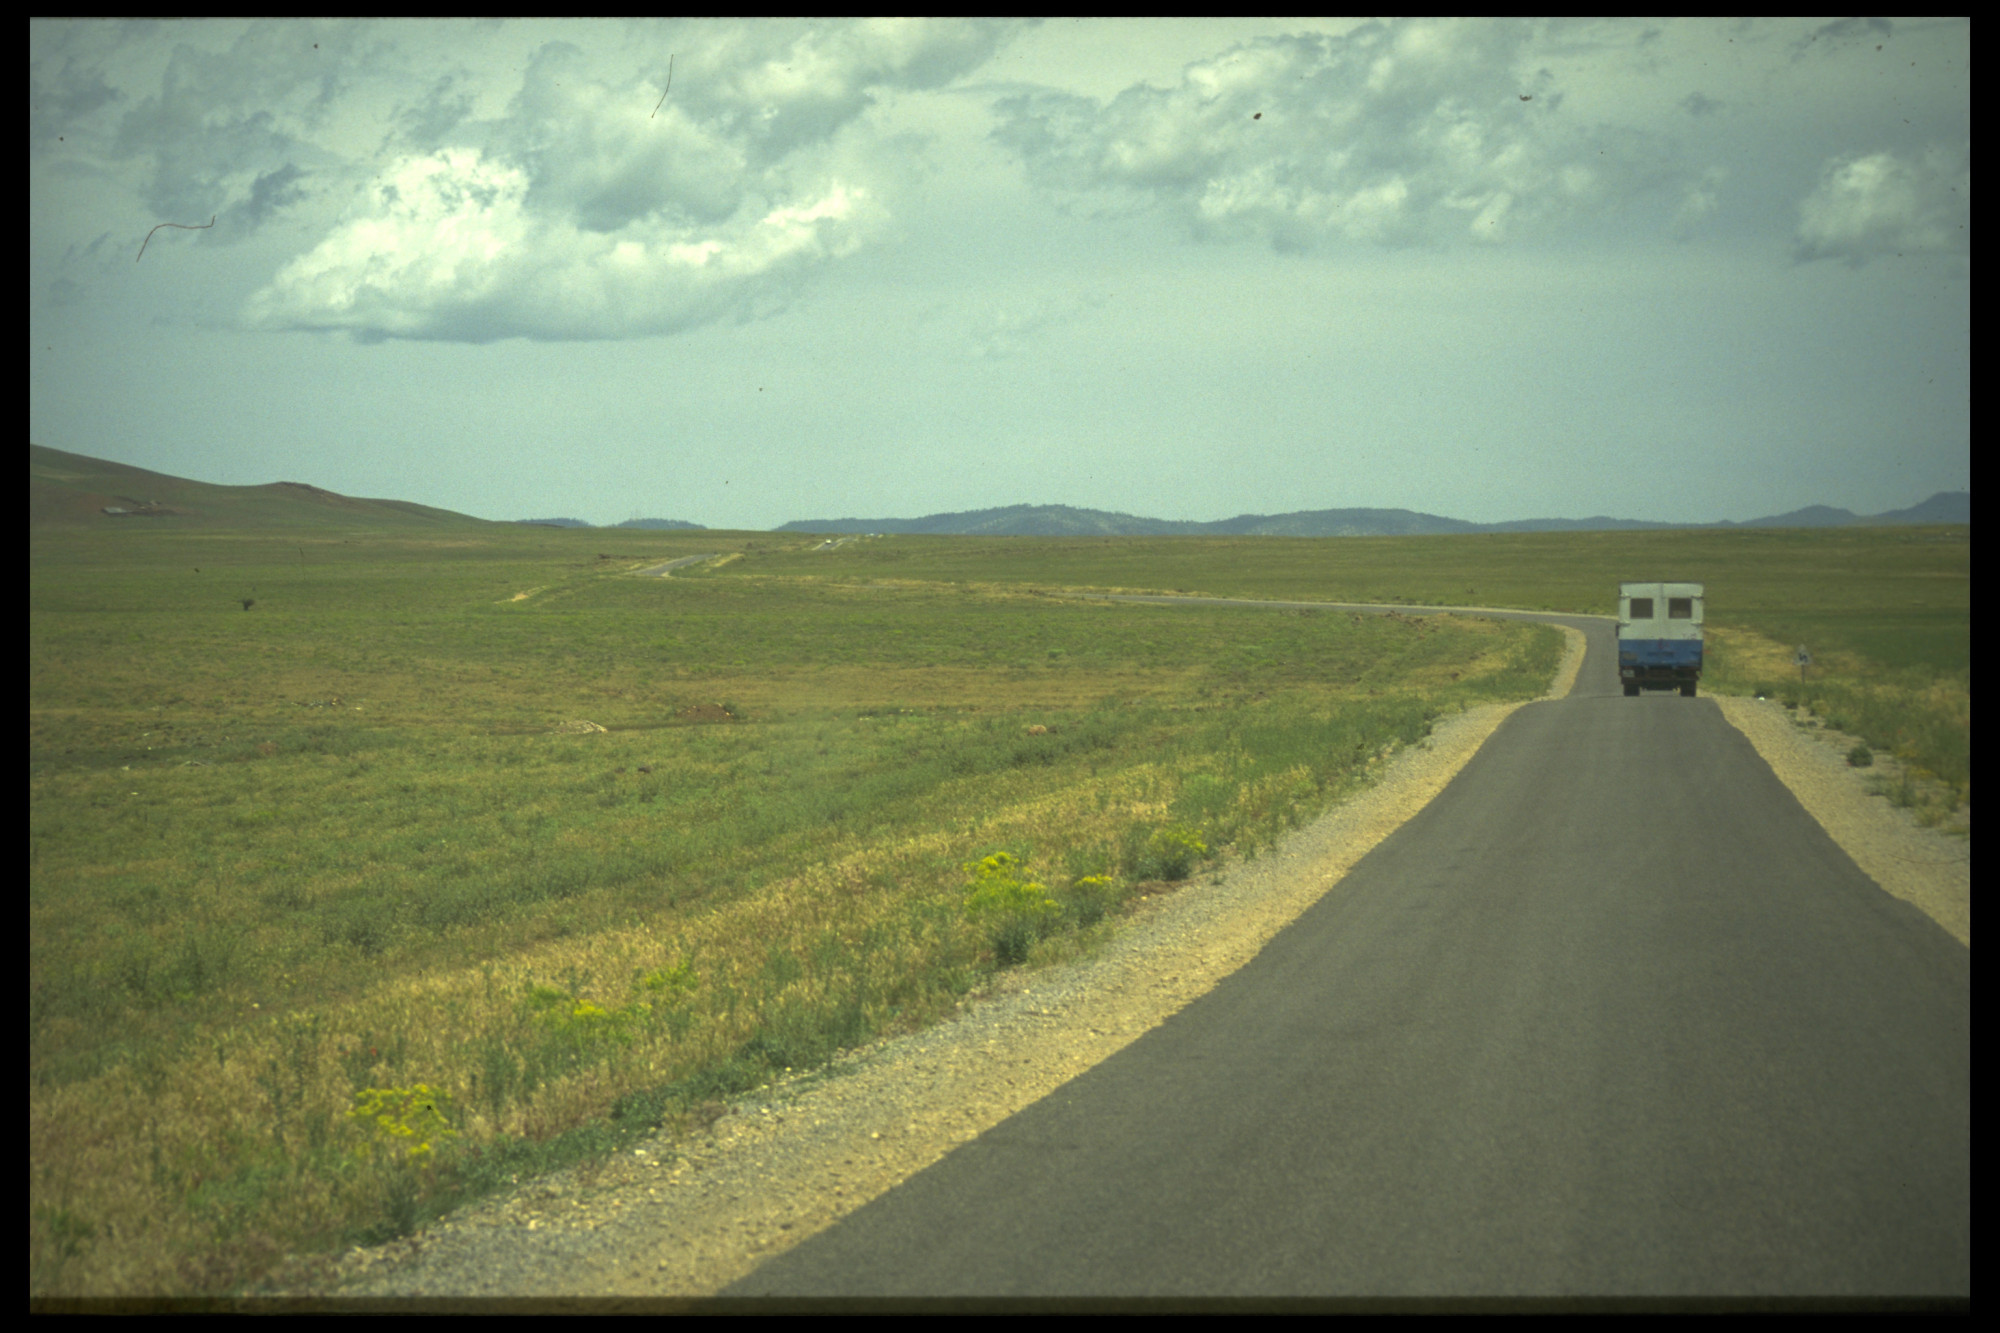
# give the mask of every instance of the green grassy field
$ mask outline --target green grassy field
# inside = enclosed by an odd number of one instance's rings
[[[1616,612],[1616,584],[1623,579],[1669,578],[1706,583],[1710,623],[1752,631],[1790,646],[1804,639],[1818,652],[1847,653],[1880,666],[1956,670],[1968,661],[1969,530],[1964,528],[1861,529],[1537,533],[1405,538],[1207,538],[973,539],[909,536],[863,539],[826,552],[774,546],[745,552],[741,560],[692,576],[729,577],[755,572],[837,578],[1038,586],[1125,587],[1223,596],[1505,607],[1608,615]]]
[[[36,528],[31,541],[31,1291],[93,1293],[239,1290],[286,1253],[387,1237],[516,1176],[595,1155],[657,1125],[698,1124],[723,1098],[877,1036],[936,1021],[997,970],[1088,950],[1128,904],[1221,854],[1249,854],[1363,783],[1386,754],[1463,706],[1539,694],[1561,652],[1554,630],[1453,618],[1419,620],[1064,601],[1044,594],[1070,586],[1605,611],[1620,577],[1708,581],[1716,684],[1743,689],[1797,682],[1768,660],[1803,637],[1822,664],[1806,692],[1883,706],[1914,760],[1969,798],[1968,535],[1935,530],[1304,541],[884,539],[824,550],[789,534],[572,532],[390,519],[363,528],[176,530],[164,519]],[[632,577],[642,565],[706,550],[733,556],[666,581]]]
[[[1022,587],[1105,586],[1241,597],[1497,607],[1612,615],[1619,580],[1661,578],[1702,582],[1707,588],[1709,647],[1704,687],[1712,692],[1769,695],[1805,705],[1884,752],[1905,756],[1931,783],[1924,806],[1938,820],[1969,795],[1969,528],[1914,528],[1493,534],[1414,538],[1225,538],[965,539],[899,536],[862,540],[828,551],[764,548],[694,577],[728,578],[757,573]],[[1800,644],[1814,659],[1803,680],[1792,660]]]

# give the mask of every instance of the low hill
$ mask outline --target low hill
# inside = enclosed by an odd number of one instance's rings
[[[1923,524],[1970,524],[1970,496],[1969,492],[1940,492],[1921,503],[1906,509],[1887,512],[1855,520],[1859,523],[1880,525]]]
[[[214,485],[33,444],[30,448],[30,525],[76,526],[143,523],[199,527],[344,527],[367,526],[434,528],[486,526],[487,520],[404,501],[350,497],[300,482],[280,482],[251,486]]]

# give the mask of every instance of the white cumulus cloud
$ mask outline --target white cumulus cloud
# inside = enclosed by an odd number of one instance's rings
[[[247,303],[248,322],[269,329],[346,330],[363,339],[617,339],[672,333],[722,318],[777,309],[812,270],[850,253],[874,234],[884,211],[867,146],[843,150],[835,139],[885,92],[940,87],[988,58],[1009,29],[980,22],[871,22],[829,24],[695,24],[670,51],[591,55],[573,41],[549,41],[530,53],[500,114],[481,121],[468,116],[473,94],[448,81],[432,88],[434,106],[399,109],[392,158],[367,165],[356,200],[311,249],[286,263]],[[443,142],[411,142],[429,130]]]
[[[366,338],[394,337],[482,342],[515,336],[554,339],[618,338],[673,332],[724,316],[772,293],[774,282],[854,248],[870,211],[865,191],[833,181],[811,197],[748,211],[711,225],[640,220],[613,231],[590,229],[570,211],[539,212],[531,206],[531,179],[523,168],[467,148],[395,161],[365,193],[361,204],[314,249],[290,262],[250,301],[249,320],[260,326],[348,331]]]
[[[1970,197],[1969,151],[1957,148],[1935,147],[1914,158],[1884,152],[1841,158],[1828,163],[1816,189],[1801,203],[1793,253],[1801,262],[1830,258],[1858,266],[1878,256],[1914,253],[1964,253],[1969,251]]]
[[[1035,180],[1062,191],[1114,190],[1154,200],[1204,238],[1258,236],[1281,248],[1303,248],[1328,239],[1395,244],[1457,237],[1496,242],[1558,218],[1600,211],[1669,178],[1665,149],[1635,134],[1575,124],[1562,113],[1563,91],[1529,56],[1534,27],[1523,22],[1373,22],[1341,36],[1310,34],[1258,39],[1186,68],[1177,87],[1134,86],[1103,105],[1088,97],[1044,92],[1004,100],[996,138],[1021,156]]]

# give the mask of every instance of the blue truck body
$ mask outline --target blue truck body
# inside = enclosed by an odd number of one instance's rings
[[[1683,696],[1694,697],[1703,664],[1704,592],[1702,584],[1677,582],[1625,582],[1620,584],[1617,642],[1619,675],[1625,696],[1632,697],[1647,689],[1678,689]]]

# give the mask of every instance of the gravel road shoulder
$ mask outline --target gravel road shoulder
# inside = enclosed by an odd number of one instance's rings
[[[1970,843],[1919,825],[1907,811],[1870,792],[1863,771],[1850,767],[1845,756],[1858,739],[1821,726],[1797,726],[1793,713],[1774,701],[1722,696],[1716,699],[1729,723],[1741,731],[1809,813],[1858,866],[1890,894],[1913,904],[1970,948]],[[1877,759],[1874,772],[1893,777],[1896,761],[1886,756]]]

